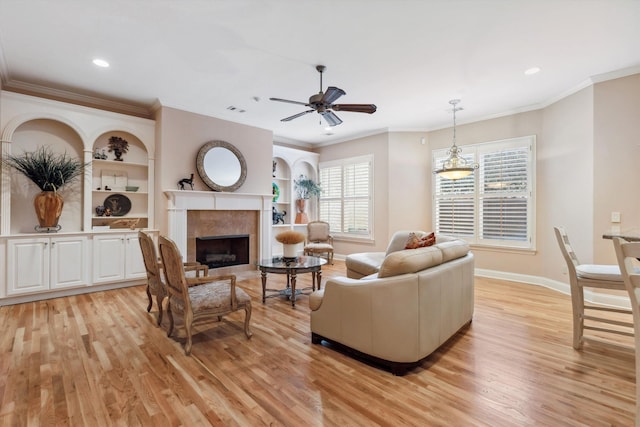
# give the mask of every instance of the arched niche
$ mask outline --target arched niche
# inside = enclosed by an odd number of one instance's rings
[[[139,164],[147,164],[149,156],[149,154],[145,145],[137,136],[129,132],[118,130],[109,130],[99,135],[95,140],[93,144],[92,151],[98,150],[101,154],[103,149],[109,160],[113,160],[115,157],[113,152],[109,152],[109,139],[114,136],[122,138],[128,142],[128,152],[123,155],[124,161]]]
[[[10,150],[11,154],[18,155],[24,152],[30,152],[42,146],[47,146],[55,153],[64,153],[84,161],[84,145],[81,136],[68,124],[56,120],[40,118],[23,122],[15,128],[11,136]],[[11,222],[11,234],[26,233],[34,232],[34,228],[38,223],[33,206],[34,196],[40,191],[37,186],[21,174],[10,170],[11,182],[10,188],[11,194],[10,212]],[[59,222],[62,231],[73,232],[82,230],[83,212],[83,191],[86,184],[84,179],[79,179],[60,190],[64,198],[64,205],[62,215]]]

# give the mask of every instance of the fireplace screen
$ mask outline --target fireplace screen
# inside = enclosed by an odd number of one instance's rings
[[[196,261],[211,268],[216,268],[235,265],[249,264],[249,234],[244,235],[205,236],[196,238]]]

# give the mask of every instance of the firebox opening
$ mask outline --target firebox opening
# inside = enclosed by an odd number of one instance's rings
[[[216,268],[235,265],[249,264],[249,234],[244,235],[234,235],[212,236],[196,237],[196,261],[211,268]]]

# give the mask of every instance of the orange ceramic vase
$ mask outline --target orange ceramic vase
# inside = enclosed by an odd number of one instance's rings
[[[51,191],[43,191],[34,198],[34,205],[40,228],[53,228],[58,226],[58,221],[61,215],[64,202],[63,198],[57,192]]]
[[[295,222],[297,224],[304,224],[308,223],[308,218],[306,213],[305,212],[306,204],[306,200],[304,199],[297,199],[295,202],[297,210],[298,211],[296,215]]]

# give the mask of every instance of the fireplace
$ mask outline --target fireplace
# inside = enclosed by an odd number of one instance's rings
[[[232,235],[212,236],[196,237],[196,261],[211,268],[217,268],[236,265],[249,264],[249,234],[243,235]]]
[[[168,190],[164,192],[167,198],[168,226],[168,234],[176,243],[186,261],[196,261],[196,238],[211,236],[222,236],[249,235],[249,261],[245,264],[219,268],[216,273],[223,274],[230,274],[240,271],[255,270],[255,263],[260,259],[269,258],[271,254],[271,220],[272,194],[253,194],[199,191]]]

